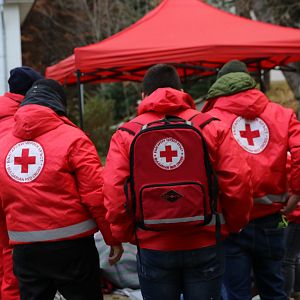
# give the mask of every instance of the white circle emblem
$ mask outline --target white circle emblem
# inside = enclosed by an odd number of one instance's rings
[[[43,168],[44,164],[44,152],[42,146],[36,142],[30,141],[25,141],[15,144],[11,149],[8,154],[6,158],[6,170],[9,176],[16,181],[24,183],[33,181],[36,177],[37,178]]]
[[[153,158],[155,163],[161,168],[167,170],[172,170],[178,168],[183,162],[185,158],[185,152],[183,147],[181,143],[175,139],[171,137],[169,137],[159,141],[154,147],[153,152]]]
[[[262,119],[258,118],[251,120],[246,119],[239,117],[235,119],[232,125],[232,132],[234,137],[240,146],[245,150],[250,153],[256,154],[260,153],[265,149],[268,144],[269,140],[269,136],[270,136],[268,127],[266,123]]]

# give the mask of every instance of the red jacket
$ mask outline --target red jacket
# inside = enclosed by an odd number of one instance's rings
[[[24,97],[23,95],[16,94],[8,92],[7,92],[2,96],[0,96],[0,139],[4,137],[11,128],[12,126],[13,121],[13,117]],[[8,245],[8,240],[6,228],[5,219],[2,217],[0,217],[0,244],[3,246],[7,247]]]
[[[23,95],[16,94],[8,92],[7,92],[2,96],[0,96],[0,124],[1,128],[3,125],[2,121],[3,122],[12,117],[13,117],[24,97]],[[1,130],[0,134],[3,132]]]
[[[12,249],[8,247],[8,239],[5,218],[3,214],[2,210],[0,210],[0,239],[1,243],[0,250],[0,268],[2,272],[0,272],[0,285],[1,289],[0,294],[0,299],[12,300],[16,300],[20,299],[19,293],[19,289],[17,280],[14,275],[12,269]],[[2,96],[0,96],[0,139],[4,137],[8,132],[11,128],[13,123],[13,117],[24,97],[23,95],[16,94],[7,92]],[[4,249],[2,248],[4,245]]]
[[[103,204],[102,183],[101,177],[102,169],[96,150],[91,142],[84,133],[64,117],[60,117],[51,109],[38,105],[27,105],[19,109],[15,115],[15,123],[12,132],[8,133],[1,141],[2,148],[0,155],[0,161],[5,162],[0,165],[0,186],[6,186],[0,192],[3,209],[6,216],[7,229],[11,244],[41,242],[71,239],[92,235],[99,228],[103,234],[107,245],[118,244],[112,237],[109,225],[105,219],[106,210]]]
[[[281,210],[287,197],[287,178],[286,167],[287,151],[291,152],[292,158],[290,186],[292,193],[300,194],[300,124],[292,110],[284,108],[277,104],[270,102],[266,96],[258,90],[254,89],[249,90],[226,96],[222,96],[211,100],[208,110],[204,106],[204,111],[208,111],[212,115],[226,122],[231,128],[236,142],[241,148],[252,171],[252,177],[254,192],[254,206],[251,215],[251,219],[262,217],[278,212]]]
[[[294,210],[288,215],[288,218],[289,222],[298,223],[300,223],[300,203],[298,203],[298,204]],[[291,157],[290,153],[288,153],[287,158],[287,163],[286,168],[287,170],[288,182],[290,186],[291,175],[290,177],[291,167]],[[289,188],[289,192],[291,193],[291,191]]]
[[[252,193],[249,169],[240,154],[241,150],[237,147],[230,134],[229,129],[221,121],[213,121],[204,127],[203,134],[208,146],[210,157],[214,168],[218,175],[219,185],[222,195],[220,199],[220,208],[225,218],[226,224],[223,228],[224,236],[228,231],[237,232],[248,222],[249,212],[252,206]],[[124,208],[126,201],[123,189],[124,183],[129,174],[129,151],[133,136],[127,132],[119,130],[112,137],[111,143],[103,176],[104,180],[104,192],[105,204],[108,210],[107,219],[111,224],[113,235],[118,239],[125,242],[132,241],[134,232],[133,227],[134,223]],[[200,248],[215,244],[215,225],[201,227],[196,227],[188,232],[184,231],[178,231],[158,232],[138,230],[137,234],[141,248],[145,248],[157,250],[183,250]],[[192,99],[188,94],[169,88],[164,88],[157,90],[142,101],[138,109],[138,117],[133,120],[144,124],[154,120],[161,119],[166,114],[176,115],[188,119],[197,113]]]

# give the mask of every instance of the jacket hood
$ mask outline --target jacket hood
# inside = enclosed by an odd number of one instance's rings
[[[52,130],[65,123],[63,118],[59,117],[52,109],[39,105],[31,104],[19,108],[14,117],[15,121],[13,132],[14,136],[24,140],[30,140],[35,138],[47,132]]]
[[[8,117],[12,117],[16,112],[19,107],[20,104],[24,98],[24,97],[25,96],[8,92],[1,97],[0,98],[0,120],[5,118]]]
[[[243,91],[255,88],[256,84],[256,82],[249,74],[242,72],[236,72],[234,73],[229,73],[219,78],[211,87],[208,92],[207,99],[210,99],[222,96],[231,95]]]
[[[246,91],[245,91],[232,95],[222,97],[218,98],[212,108],[216,108],[230,112],[247,119],[253,119],[257,117],[264,111],[266,107],[270,100],[260,91],[255,89],[251,89]]]
[[[138,108],[138,115],[148,112],[168,113],[173,112],[184,109],[191,109],[189,108],[195,109],[195,105],[193,100],[190,95],[184,92],[175,89],[169,88],[159,88],[142,100],[142,101]]]

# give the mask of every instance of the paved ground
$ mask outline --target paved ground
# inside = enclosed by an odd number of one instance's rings
[[[104,295],[104,300],[128,300],[129,298],[125,296],[113,295]]]

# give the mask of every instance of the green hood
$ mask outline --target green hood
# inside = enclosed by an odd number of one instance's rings
[[[254,88],[256,84],[255,80],[248,74],[243,72],[235,72],[233,73],[229,73],[219,78],[211,87],[208,92],[207,99],[215,98],[217,97],[230,95],[243,91]]]

